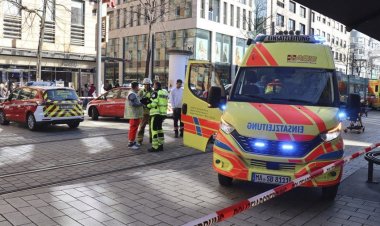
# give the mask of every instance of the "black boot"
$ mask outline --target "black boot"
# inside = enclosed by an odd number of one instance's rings
[[[158,149],[156,150],[159,151],[163,151],[164,150],[163,145],[160,145]]]
[[[175,138],[178,138],[178,130],[174,130],[175,134]]]
[[[151,152],[158,152],[159,151],[159,147],[158,149],[156,149],[152,147],[150,148],[146,151]]]

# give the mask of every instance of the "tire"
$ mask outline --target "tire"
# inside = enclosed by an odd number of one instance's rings
[[[30,113],[29,115],[28,113],[27,120],[27,125],[29,129],[29,130],[34,131],[38,129],[34,115]]]
[[[91,116],[92,120],[98,120],[99,116],[99,113],[97,109],[95,108],[97,107],[92,107],[91,110]]]
[[[218,180],[220,185],[225,187],[229,187],[233,185],[232,184],[233,178],[225,176],[221,174],[218,174]]]
[[[78,128],[78,127],[80,124],[80,122],[71,122],[73,123],[68,123],[68,126],[72,129]]]
[[[322,187],[322,198],[326,200],[333,201],[335,198],[337,194],[339,186],[339,184],[336,185],[327,187]]]
[[[9,125],[10,122],[7,120],[6,121],[5,114],[3,111],[0,111],[0,124],[3,125]]]

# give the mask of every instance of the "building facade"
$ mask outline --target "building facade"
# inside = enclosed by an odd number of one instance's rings
[[[226,83],[230,82],[235,72],[236,66],[242,58],[246,47],[246,41],[252,28],[252,17],[253,1],[249,0],[170,0],[152,1],[146,0],[146,6],[151,2],[158,2],[153,11],[158,15],[162,15],[152,27],[153,41],[153,60],[151,65],[153,78],[167,83],[168,73],[168,51],[176,50],[192,51],[191,59],[206,60],[213,62],[218,70],[222,73]],[[109,83],[121,83],[131,80],[141,80],[145,75],[145,68],[148,42],[149,24],[145,16],[151,8],[141,5],[141,1],[117,0],[115,9],[108,9],[110,32],[106,50],[109,60],[105,62],[105,80]]]
[[[71,85],[77,89],[87,83],[92,83],[94,78],[96,53],[95,42],[96,15],[93,14],[94,5],[88,1],[82,0],[48,0],[42,52],[42,70],[41,79],[45,81],[64,81],[66,86]],[[41,10],[43,1],[39,0],[2,0],[0,4],[0,82],[5,82],[9,80],[16,83],[23,83],[36,80],[36,57],[40,32],[40,19],[36,14],[30,13],[25,10],[21,10],[19,4],[28,8]]]
[[[261,26],[259,27],[261,32],[274,34],[280,31],[289,30],[298,31],[302,34],[309,35],[315,35],[323,37],[325,40],[325,44],[330,45],[334,56],[336,69],[338,72],[347,73],[348,57],[350,38],[350,33],[346,31],[346,26],[317,12],[310,9],[292,0],[256,0],[257,10],[256,15],[259,15]]]
[[[361,77],[372,79],[379,79],[380,71],[380,43],[379,41],[368,36],[358,31],[354,30],[351,33],[351,37],[349,67],[349,74]]]

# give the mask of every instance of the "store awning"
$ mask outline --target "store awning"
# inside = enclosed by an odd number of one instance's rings
[[[318,12],[339,22],[346,25],[348,31],[351,31],[353,29],[357,30],[375,39],[380,40],[380,30],[378,27],[380,24],[380,0],[364,0],[360,1],[356,0],[294,0],[297,2],[313,10]]]

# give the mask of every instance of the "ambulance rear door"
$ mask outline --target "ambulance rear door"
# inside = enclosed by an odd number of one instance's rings
[[[186,81],[184,87],[184,91],[182,111],[182,121],[184,124],[184,145],[203,151],[205,151],[208,142],[219,129],[221,114],[222,116],[222,111],[218,108],[209,108],[209,104],[207,102],[208,93],[211,86],[219,86],[222,90],[222,98],[225,98],[224,86],[223,81],[228,81],[228,79],[223,79],[222,77],[223,73],[217,73],[211,63],[201,61],[189,61],[186,73]]]

